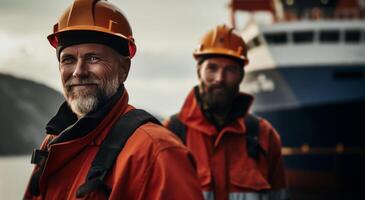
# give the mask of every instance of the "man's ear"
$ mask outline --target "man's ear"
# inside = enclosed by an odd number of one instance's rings
[[[119,72],[119,78],[120,84],[124,83],[126,80],[128,76],[130,68],[131,62],[132,61],[128,58],[121,58],[121,68]]]
[[[201,66],[199,63],[196,68],[197,72],[198,79],[200,80],[201,76],[200,72]]]

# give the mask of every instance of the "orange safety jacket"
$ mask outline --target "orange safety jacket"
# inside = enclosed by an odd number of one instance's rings
[[[247,152],[246,141],[246,127],[244,119],[253,100],[251,96],[247,94],[240,93],[232,107],[234,108],[232,116],[236,116],[232,120],[219,130],[208,118],[200,106],[199,93],[196,86],[195,90],[191,91],[177,116],[180,121],[185,125],[186,133],[185,144],[192,152],[197,162],[198,174],[205,198],[205,199],[226,200],[244,200],[277,199],[288,199],[287,185],[281,151],[281,142],[278,134],[272,126],[266,120],[261,118],[259,122],[259,143],[265,152],[265,155],[261,154],[258,161],[249,156]],[[169,128],[170,120],[165,120],[164,125]]]
[[[202,193],[196,173],[194,160],[188,149],[182,145],[178,139],[170,132],[161,126],[148,122],[137,129],[129,139],[116,159],[105,180],[109,193],[109,200],[132,199],[141,200],[172,199],[203,199]],[[42,200],[67,199],[67,200],[76,199],[76,190],[85,182],[86,176],[103,140],[115,122],[128,111],[134,108],[128,104],[128,95],[126,91],[120,89],[117,94],[112,97],[112,104],[103,106],[100,112],[92,113],[79,120],[72,114],[66,103],[62,105],[56,116],[51,120],[47,127],[48,134],[40,148],[49,152],[43,166],[36,166],[33,175],[41,169],[41,175],[39,181],[39,195],[32,195],[30,182],[25,193],[24,199]],[[99,189],[90,193],[82,199],[98,200],[107,199],[104,189]]]

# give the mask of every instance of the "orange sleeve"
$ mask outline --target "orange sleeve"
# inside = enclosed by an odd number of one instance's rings
[[[177,200],[187,200],[185,199],[203,200],[201,188],[198,180],[196,171],[195,166],[195,162],[192,156],[189,151],[181,147],[171,147],[163,150],[159,152],[154,163],[151,167],[151,171],[146,179],[146,184],[143,188],[141,192],[142,197],[138,199],[155,200],[157,199],[162,200],[168,200],[172,199]]]
[[[281,140],[279,135],[276,130],[272,127],[271,127],[269,136],[270,138],[269,155],[269,181],[273,188],[274,189],[280,189],[287,188],[287,181],[285,173],[285,169],[282,155],[281,150],[282,145],[281,144]]]

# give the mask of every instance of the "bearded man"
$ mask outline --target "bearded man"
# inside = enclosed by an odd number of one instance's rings
[[[186,99],[179,113],[164,122],[165,126],[178,135],[192,152],[197,161],[198,173],[205,199],[226,200],[244,200],[277,199],[282,200],[288,198],[286,181],[281,151],[280,137],[273,127],[265,119],[256,117],[248,112],[253,100],[252,96],[239,92],[239,86],[245,76],[244,69],[248,62],[246,45],[242,38],[231,28],[225,25],[219,25],[205,34],[198,48],[193,54],[197,62],[197,73],[199,80],[199,85],[193,88]]]
[[[75,0],[73,4],[68,8],[54,27],[54,32],[48,36],[49,43],[56,49],[63,89],[66,101],[62,104],[57,113],[49,122],[46,127],[47,135],[41,147],[33,152],[32,163],[36,164],[23,199],[51,200],[60,199],[108,199],[112,200],[127,199],[145,200],[168,199],[203,199],[196,173],[194,160],[188,149],[170,132],[161,126],[157,120],[144,111],[136,109],[128,103],[128,94],[124,86],[136,48],[128,21],[116,6],[104,0]]]

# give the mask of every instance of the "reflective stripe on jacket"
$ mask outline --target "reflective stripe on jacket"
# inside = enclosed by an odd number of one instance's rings
[[[199,184],[194,167],[194,162],[191,153],[180,143],[176,137],[163,127],[152,123],[147,123],[138,128],[129,139],[110,170],[106,178],[105,183],[110,190],[109,200],[130,199],[142,200],[171,199],[203,199]],[[128,111],[134,108],[128,104],[128,96],[125,91],[120,98],[112,108],[97,126],[83,137],[48,145],[44,141],[43,149],[49,149],[48,157],[39,183],[40,189],[40,196],[32,196],[29,190],[27,190],[24,199],[30,199],[39,200],[44,199],[48,200],[59,199],[76,199],[76,192],[80,185],[84,183],[87,174],[101,143],[114,123],[123,115]],[[91,193],[84,199],[106,199],[105,191],[99,189]]]
[[[285,190],[287,186],[281,152],[281,143],[279,135],[271,125],[264,119],[260,119],[259,143],[263,148],[267,155],[261,155],[258,161],[250,157],[247,153],[245,134],[246,128],[243,118],[252,102],[252,98],[245,94],[239,94],[248,101],[242,103],[246,105],[241,108],[247,107],[247,110],[242,111],[243,114],[224,127],[219,132],[216,128],[204,115],[193,90],[192,90],[185,101],[183,106],[178,115],[179,120],[186,126],[186,145],[192,152],[197,162],[199,179],[206,199],[225,200],[232,199],[257,198],[251,197],[264,192]],[[163,125],[168,126],[169,122],[167,119]],[[287,197],[283,196],[278,199],[286,199]],[[273,200],[278,198],[269,198]]]
[[[289,197],[288,190],[286,189],[281,189],[279,190],[272,190],[268,192],[230,192],[229,195],[229,200],[277,200],[288,199]],[[214,200],[214,196],[213,192],[203,192],[203,193],[205,200]]]

